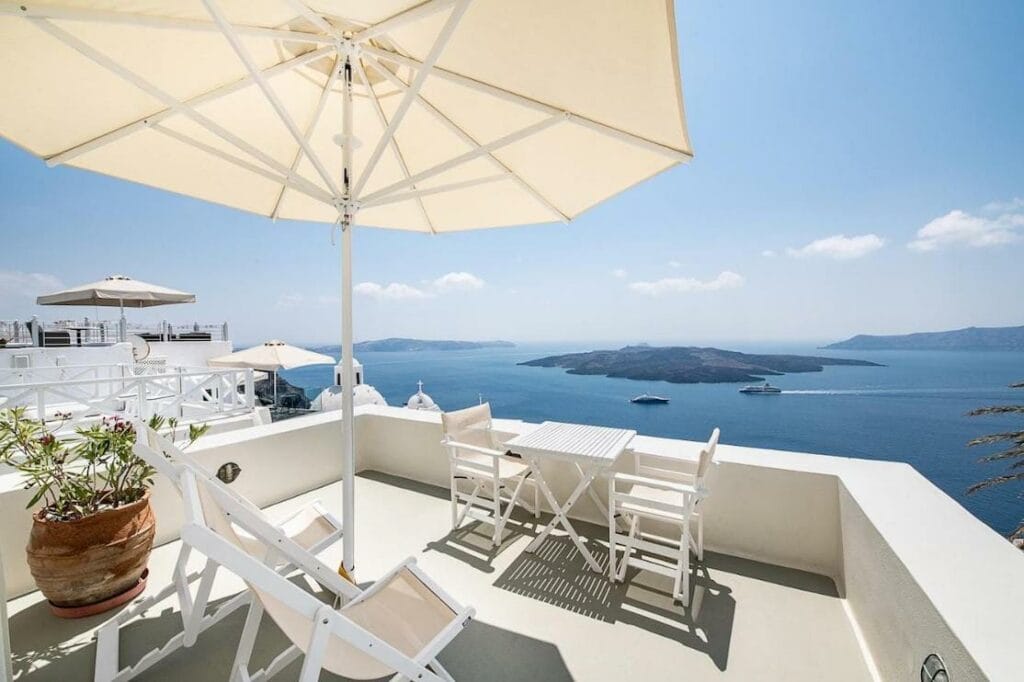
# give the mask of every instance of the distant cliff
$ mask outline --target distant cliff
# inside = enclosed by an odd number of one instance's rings
[[[712,348],[628,346],[618,350],[604,350],[547,357],[520,363],[531,366],[567,368],[569,374],[595,375],[642,380],[662,380],[674,383],[706,383],[757,382],[765,377],[789,373],[818,372],[828,365],[882,366],[876,363],[860,360],[790,355],[765,355],[749,354]]]
[[[439,351],[468,350],[500,347],[509,348],[516,347],[513,343],[505,341],[468,341],[446,340],[427,340],[403,338],[388,338],[384,339],[367,341],[354,344],[354,351],[360,352]]]
[[[953,350],[976,351],[992,350],[1001,351],[1024,351],[1024,326],[1016,327],[994,327],[990,328],[972,327],[957,330],[938,332],[929,332],[887,336],[859,335],[843,341],[824,346],[827,349],[862,350]]]

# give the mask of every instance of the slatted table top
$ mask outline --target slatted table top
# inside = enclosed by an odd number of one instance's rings
[[[509,440],[505,446],[524,455],[573,460],[603,461],[609,464],[615,461],[627,447],[636,434],[635,430],[556,422],[544,422],[537,429]]]

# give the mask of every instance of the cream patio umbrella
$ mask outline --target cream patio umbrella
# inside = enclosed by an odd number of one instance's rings
[[[130,278],[122,275],[111,275],[103,280],[44,295],[37,297],[36,304],[41,305],[103,306],[120,307],[119,340],[123,342],[126,338],[126,322],[124,308],[143,308],[163,305],[195,302],[196,298],[194,294],[184,292]]]
[[[260,345],[208,360],[209,366],[237,368],[249,368],[273,373],[274,406],[277,407],[277,371],[321,364],[335,364],[335,359],[331,356],[311,351],[287,344],[279,340],[270,340]]]
[[[51,164],[76,166],[275,218],[336,223],[341,227],[343,400],[345,566],[351,570],[354,556],[352,395],[351,226],[355,224],[430,233],[572,220],[582,211],[692,156],[681,97],[673,0],[146,0],[50,0],[39,3],[0,2],[0,134]]]

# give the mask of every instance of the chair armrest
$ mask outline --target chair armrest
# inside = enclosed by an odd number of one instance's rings
[[[446,447],[469,451],[494,457],[504,457],[507,453],[504,451],[472,445],[450,440],[442,441],[442,442]]]
[[[662,490],[677,492],[684,494],[693,495],[703,498],[707,494],[705,490],[699,489],[692,485],[673,481],[669,481],[624,473],[615,473],[612,478],[612,485],[619,482],[641,485]]]

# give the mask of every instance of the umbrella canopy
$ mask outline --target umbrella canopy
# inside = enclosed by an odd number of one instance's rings
[[[341,224],[343,400],[343,510],[345,567],[354,562],[354,503],[351,230],[353,224],[435,233],[509,225],[567,221],[588,208],[692,156],[683,110],[672,0],[593,1],[585,0],[166,0],[55,0],[31,4],[0,3],[0,133],[50,163],[75,166],[272,217]]]
[[[210,366],[237,368],[248,368],[272,372],[319,364],[335,364],[335,359],[330,356],[287,344],[279,340],[270,340],[260,345],[207,360]]]
[[[103,280],[40,296],[35,301],[40,305],[108,306],[117,307],[142,308],[171,304],[196,302],[196,295],[128,278],[121,275],[108,276]]]

